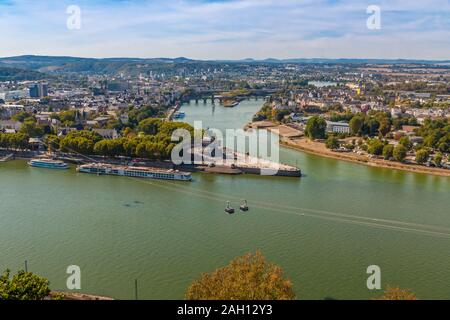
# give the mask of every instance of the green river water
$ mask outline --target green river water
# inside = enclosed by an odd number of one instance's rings
[[[412,289],[422,299],[450,299],[450,179],[371,167],[318,157],[287,149],[281,149],[281,162],[299,165],[306,176],[300,179],[290,178],[194,174],[194,183],[181,183],[79,174],[73,168],[66,172],[29,168],[24,161],[0,162],[0,269],[19,270],[27,259],[29,269],[50,279],[53,289],[65,290],[67,265],[81,266],[82,292],[111,296],[120,299],[134,298],[134,279],[138,279],[140,299],[182,299],[187,286],[203,272],[208,272],[226,264],[234,257],[260,249],[270,260],[280,265],[291,280],[300,299],[367,299],[381,294],[366,289],[367,266],[376,265],[381,266],[383,286],[390,284]],[[187,113],[186,121],[203,120],[205,126],[222,129],[244,127],[263,102],[251,100],[233,109],[193,102],[182,109]],[[251,208],[249,213],[229,216],[224,213],[225,201],[246,198]]]

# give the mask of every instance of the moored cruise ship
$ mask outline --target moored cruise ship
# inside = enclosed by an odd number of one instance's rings
[[[110,175],[131,177],[153,179],[165,180],[182,181],[192,181],[192,177],[190,173],[181,172],[173,170],[165,170],[156,168],[138,167],[121,166],[101,163],[93,163],[91,164],[81,165],[77,167],[77,171],[81,173],[87,173],[101,175]]]
[[[55,169],[64,170],[69,168],[69,165],[62,161],[55,160],[49,159],[33,159],[28,162],[28,164],[33,167],[52,169]]]

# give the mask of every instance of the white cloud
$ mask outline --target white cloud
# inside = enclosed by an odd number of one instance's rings
[[[0,34],[2,43],[0,56],[23,54],[71,55],[104,57],[115,56],[151,57],[162,56],[183,56],[206,59],[222,58],[311,57],[365,57],[449,59],[450,45],[449,39],[450,25],[449,19],[450,5],[447,0],[431,0],[426,2],[414,2],[403,0],[377,0],[382,10],[382,28],[379,32],[366,29],[366,7],[374,1],[288,0],[241,0],[219,1],[183,0],[122,1],[52,0],[14,0],[3,6],[0,0]],[[82,10],[82,29],[78,31],[66,30],[66,8],[68,4],[78,4]]]

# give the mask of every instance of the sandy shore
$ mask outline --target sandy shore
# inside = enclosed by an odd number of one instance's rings
[[[326,148],[324,143],[311,141],[305,137],[300,139],[282,139],[282,144],[287,147],[320,156],[361,164],[374,167],[386,168],[411,172],[435,175],[439,176],[450,177],[450,170],[438,168],[434,168],[418,165],[408,164],[378,159],[370,159],[366,156],[358,155],[354,153],[341,153],[332,151]]]

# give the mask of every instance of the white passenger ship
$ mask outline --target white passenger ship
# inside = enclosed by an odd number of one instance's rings
[[[50,169],[55,169],[64,170],[69,168],[69,165],[61,161],[49,159],[33,159],[28,162],[30,166],[34,167]]]
[[[100,163],[93,163],[91,164],[81,165],[77,167],[77,171],[83,173],[87,173],[101,175],[110,175],[132,177],[140,178],[157,179],[163,180],[184,181],[192,181],[192,177],[190,173],[176,171],[174,170],[167,170],[155,168],[122,166]]]

